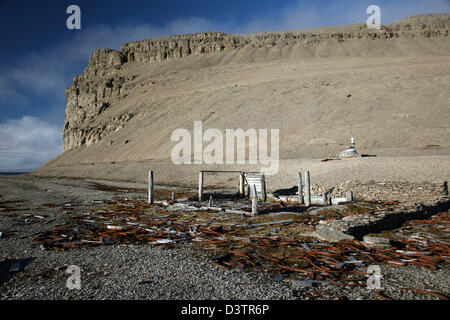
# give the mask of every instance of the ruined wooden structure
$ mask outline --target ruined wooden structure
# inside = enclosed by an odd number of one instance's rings
[[[239,189],[238,191],[240,196],[246,196],[251,197],[250,192],[248,191],[246,193],[246,185],[248,190],[249,190],[255,186],[257,193],[259,192],[263,201],[267,201],[267,191],[266,186],[265,175],[259,172],[230,171],[212,170],[208,171],[199,171],[198,197],[198,201],[203,201],[204,181],[205,174],[239,174]]]

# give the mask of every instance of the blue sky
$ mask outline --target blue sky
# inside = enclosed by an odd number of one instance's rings
[[[0,0],[0,38],[2,42],[0,52],[0,171],[19,169],[33,170],[60,153],[62,149],[61,135],[65,111],[65,88],[71,85],[73,77],[84,69],[93,50],[106,47],[119,49],[121,43],[159,36],[206,31],[219,31],[231,33],[242,33],[297,29],[365,22],[367,18],[366,9],[369,4],[380,5],[383,25],[413,14],[450,12],[450,0],[424,0],[360,1],[343,0],[313,1],[291,0],[229,0],[225,1],[201,0],[195,1],[109,0],[71,1],[61,0],[28,1],[18,0]],[[66,26],[67,6],[77,4],[81,9],[81,30],[68,30]]]

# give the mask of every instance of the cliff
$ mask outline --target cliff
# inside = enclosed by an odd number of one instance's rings
[[[125,107],[119,107],[127,97],[139,94],[137,89],[144,87],[149,90],[160,85],[151,80],[143,82],[136,81],[137,73],[131,74],[127,71],[138,65],[156,65],[184,59],[190,56],[214,56],[194,65],[200,68],[239,63],[255,63],[282,60],[293,61],[297,59],[305,61],[314,58],[402,56],[414,55],[425,50],[426,54],[441,55],[448,53],[448,34],[450,27],[450,14],[413,16],[382,27],[382,30],[368,30],[364,24],[329,28],[322,28],[303,31],[272,32],[244,35],[234,35],[218,32],[209,32],[158,38],[123,44],[120,50],[100,49],[92,53],[87,67],[82,74],[75,77],[72,86],[66,89],[66,116],[63,134],[63,143],[65,151],[85,145],[88,146],[99,142],[110,134],[119,130],[135,117],[146,110],[132,105]],[[427,51],[427,43],[416,39],[437,39]],[[190,69],[189,65],[175,70]],[[406,51],[410,45],[412,52]]]

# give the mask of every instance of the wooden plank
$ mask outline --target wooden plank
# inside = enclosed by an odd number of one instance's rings
[[[316,204],[325,205],[326,203],[326,197],[323,195],[311,195],[311,204]]]
[[[235,171],[231,170],[229,171],[213,170],[204,170],[201,172],[208,173],[221,173],[219,174],[228,173],[233,173],[233,174],[237,173],[241,173],[243,171]]]
[[[267,191],[265,179],[265,175],[264,175],[259,172],[245,172],[245,179],[247,183],[247,185],[252,187],[255,186],[258,193],[259,191],[261,195],[261,198],[265,201],[267,201]],[[247,192],[248,197],[250,192]]]
[[[248,177],[253,178],[257,178],[261,177],[262,174],[260,173],[255,173],[245,172],[246,178]]]
[[[261,178],[257,179],[254,179],[248,180],[248,184],[251,186],[255,185],[257,192],[263,193],[262,192],[263,189],[261,183]]]
[[[347,198],[332,198],[331,201],[332,205],[337,205],[342,203],[346,203],[347,202]]]
[[[262,192],[262,185],[261,181],[262,174],[257,174],[247,173],[245,177],[247,181],[247,183],[251,186],[255,185],[258,192]]]

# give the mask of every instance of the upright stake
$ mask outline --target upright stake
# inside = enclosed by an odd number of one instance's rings
[[[242,172],[240,173],[240,177],[239,192],[240,196],[245,196],[245,192],[244,187],[245,176],[244,172]]]
[[[261,189],[263,201],[266,202],[267,200],[266,186],[265,179],[265,175],[261,175]]]
[[[199,182],[198,197],[199,201],[202,201],[203,189],[203,184],[204,172],[202,171],[200,171],[199,176]]]
[[[305,204],[306,206],[310,206],[311,204],[311,200],[310,183],[310,173],[311,172],[307,171],[305,173]]]
[[[258,198],[256,189],[256,185],[253,185],[252,192],[253,190],[252,207],[252,214],[254,215],[258,214]]]
[[[349,202],[353,202],[353,192],[351,191],[347,191],[346,194],[346,201]]]
[[[172,196],[171,197],[172,201],[174,201],[174,203],[176,199],[176,195],[175,192],[172,192]]]
[[[298,184],[299,200],[299,204],[303,204],[304,203],[303,194],[302,177],[302,173],[300,172],[298,172]]]
[[[327,195],[325,192],[322,196],[322,199],[323,205],[328,205],[327,200]]]
[[[153,171],[149,171],[148,186],[148,202],[149,204],[153,204],[154,202],[154,176]]]
[[[211,207],[213,206],[213,198],[211,194],[210,196],[208,206]]]

